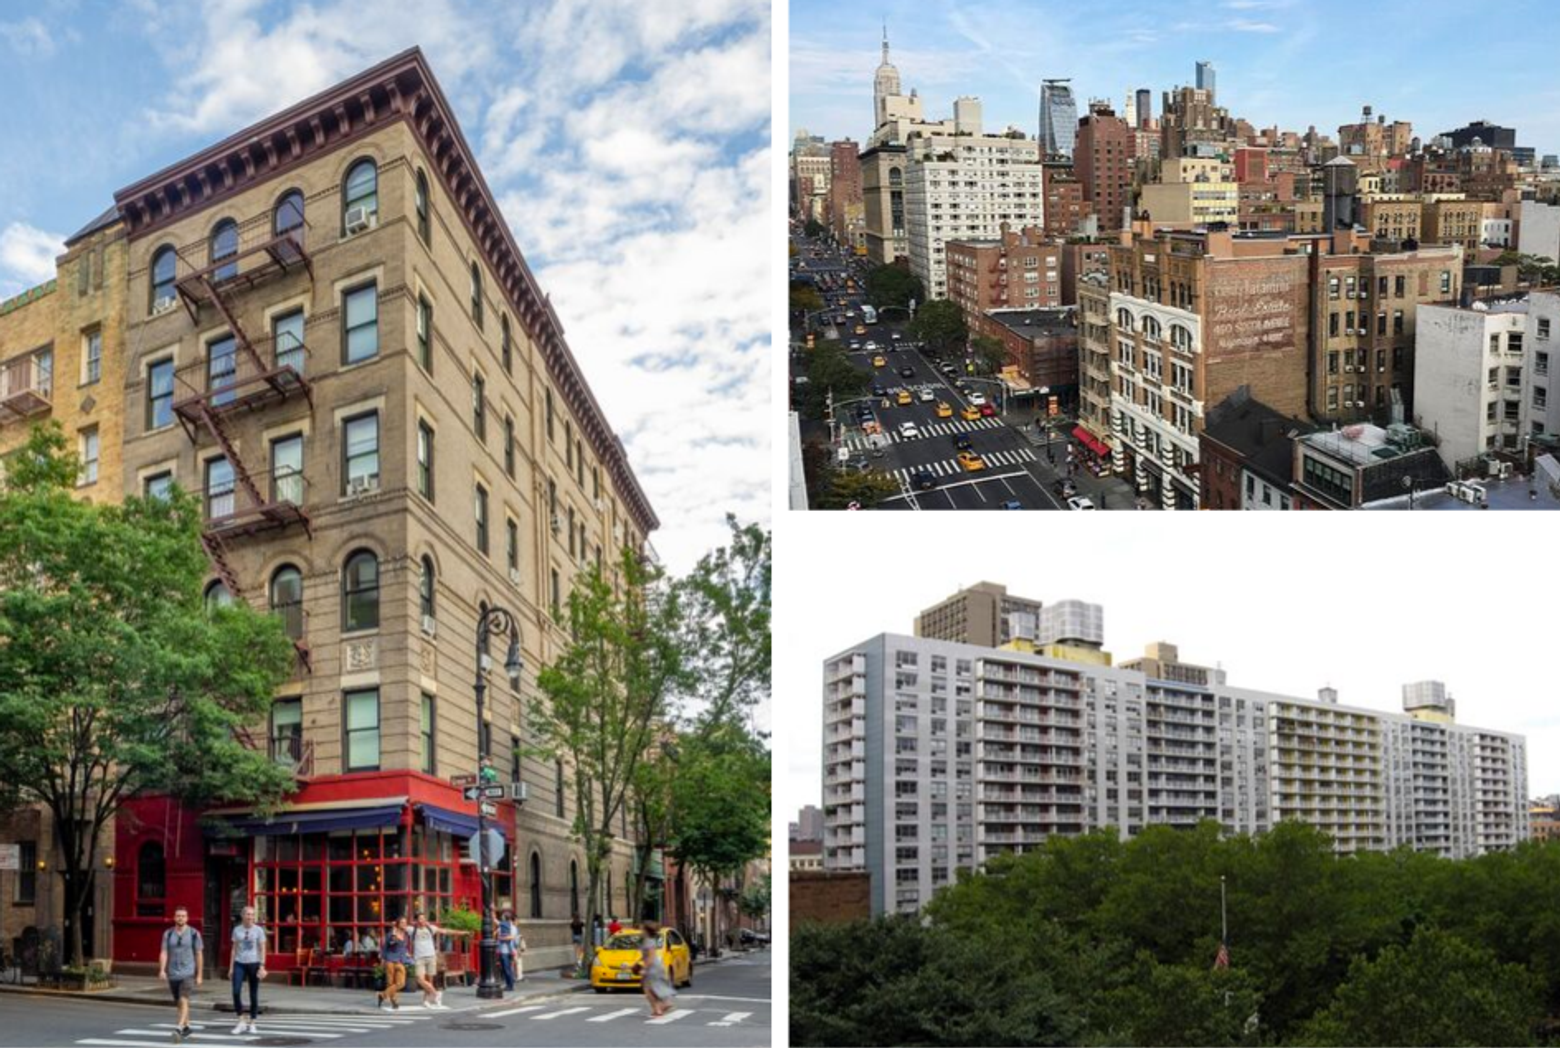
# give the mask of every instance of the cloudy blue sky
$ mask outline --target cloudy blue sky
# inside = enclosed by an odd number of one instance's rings
[[[0,87],[7,133],[0,159],[0,299],[49,278],[62,240],[111,204],[113,191],[415,43],[427,53],[521,247],[564,324],[568,339],[664,524],[652,541],[671,568],[684,569],[724,535],[723,513],[766,522],[769,514],[770,146],[770,6],[767,0],[558,0],[512,4],[435,0],[372,10],[346,0],[293,3],[276,0],[65,0],[48,4],[0,4]]]
[[[1192,82],[1197,59],[1214,61],[1220,102],[1256,125],[1303,131],[1309,124],[1334,135],[1339,124],[1356,120],[1365,102],[1390,118],[1413,121],[1416,132],[1435,134],[1481,118],[1517,128],[1519,144],[1560,153],[1560,91],[1553,78],[1553,4],[1547,0],[1508,0],[1486,15],[1452,0],[1213,0],[1191,5],[1168,5],[1159,0],[1024,0],[975,4],[936,0],[884,0],[868,5],[843,5],[823,0],[792,0],[789,124],[833,139],[847,135],[862,141],[871,131],[872,81],[884,19],[904,89],[918,88],[932,117],[950,116],[956,95],[980,95],[988,129],[1014,125],[1035,134],[1040,79],[1071,77],[1079,100],[1106,97],[1119,109],[1129,88],[1151,88],[1157,117],[1162,90]]]

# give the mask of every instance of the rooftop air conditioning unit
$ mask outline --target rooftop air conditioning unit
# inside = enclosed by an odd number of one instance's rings
[[[433,616],[424,614],[421,618],[421,628],[423,633],[430,638],[436,637],[436,621]]]
[[[360,205],[348,209],[345,216],[345,227],[347,235],[352,235],[374,227],[377,217],[376,213],[365,206]]]

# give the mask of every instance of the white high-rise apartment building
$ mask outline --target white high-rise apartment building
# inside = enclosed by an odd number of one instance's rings
[[[947,290],[944,244],[954,239],[999,239],[1004,222],[1015,229],[1043,225],[1043,199],[1038,144],[1015,131],[1005,135],[982,134],[979,101],[965,98],[955,102],[954,133],[913,131],[907,140],[904,209],[907,248],[912,272],[921,280],[930,298],[946,298]]]
[[[1312,823],[1331,835],[1339,853],[1389,849],[1401,844],[1455,858],[1512,847],[1527,836],[1525,741],[1517,735],[1455,724],[1452,701],[1438,681],[1405,686],[1403,714],[1340,705],[1330,688],[1313,700],[1228,686],[1222,671],[1183,663],[1172,645],[1152,644],[1144,657],[1117,665],[1082,633],[1094,633],[1081,602],[1063,614],[1062,638],[995,648],[924,637],[880,634],[825,661],[824,868],[872,872],[873,912],[914,912],[962,869],[976,869],[997,854],[1034,847],[1050,836],[1115,826],[1124,839],[1153,824],[1190,827],[1209,817],[1229,832],[1260,832],[1289,817]],[[1042,610],[1041,639],[1052,634]]]

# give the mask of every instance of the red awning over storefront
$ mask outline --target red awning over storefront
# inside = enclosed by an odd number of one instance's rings
[[[1102,457],[1109,457],[1111,451],[1110,447],[1098,439],[1083,426],[1079,424],[1072,432],[1073,437],[1082,443],[1096,454]]]

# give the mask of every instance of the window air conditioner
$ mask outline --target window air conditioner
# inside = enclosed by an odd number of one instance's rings
[[[423,615],[421,618],[421,628],[423,633],[427,636],[431,638],[436,636],[436,621],[432,615]]]
[[[177,300],[174,296],[169,296],[159,299],[153,303],[151,315],[156,316],[165,313],[174,308]]]
[[[347,487],[347,497],[354,497],[373,492],[378,489],[379,479],[376,474],[349,479]]]
[[[511,800],[517,803],[525,803],[528,799],[528,783],[521,781],[509,783]]]
[[[561,515],[554,513],[551,517],[551,531],[555,534],[561,531],[562,525],[562,519]]]
[[[598,497],[594,501],[594,507],[598,513],[603,513],[606,509],[606,504],[604,499]]]
[[[1351,373],[1354,371],[1354,366],[1350,364],[1347,364],[1343,366],[1345,371]]]
[[[520,583],[520,573],[518,568],[509,568],[509,579],[512,584],[518,586]]]
[[[375,227],[377,215],[364,206],[348,208],[345,218],[345,228],[348,236]]]

